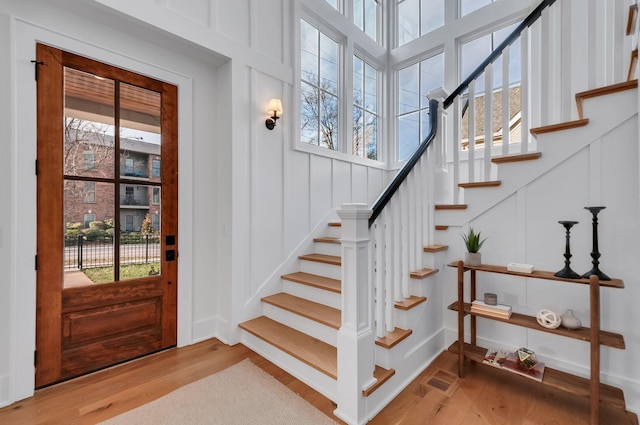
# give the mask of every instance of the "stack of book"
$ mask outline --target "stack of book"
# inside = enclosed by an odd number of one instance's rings
[[[493,317],[505,319],[511,318],[512,310],[511,306],[507,305],[499,304],[493,305],[489,305],[479,300],[474,300],[471,305],[471,312]]]
[[[483,363],[494,367],[503,369],[537,381],[542,381],[543,379],[545,368],[545,364],[541,362],[537,363],[533,367],[526,369],[519,363],[516,354],[513,352],[508,352],[503,350],[489,349],[486,354]]]

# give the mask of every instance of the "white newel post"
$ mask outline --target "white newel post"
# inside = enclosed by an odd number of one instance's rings
[[[433,176],[432,187],[430,187],[430,195],[436,203],[451,203],[453,196],[451,192],[453,185],[448,167],[449,158],[452,157],[451,153],[447,154],[447,149],[455,149],[455,144],[449,145],[450,134],[448,114],[448,110],[443,107],[444,100],[449,96],[448,92],[443,88],[437,88],[428,93],[427,97],[438,101],[439,105],[438,109],[437,130],[436,136],[433,142],[433,152],[435,154],[428,157],[435,156],[432,161],[433,165]],[[431,207],[429,211],[434,210]]]
[[[375,340],[373,324],[373,282],[371,278],[371,257],[370,236],[368,220],[372,212],[365,204],[344,204],[338,212],[341,222],[342,276],[342,322],[337,339],[337,409],[333,412],[339,418],[352,425],[367,423],[366,400],[362,391],[375,383],[373,375],[375,364],[374,356]]]

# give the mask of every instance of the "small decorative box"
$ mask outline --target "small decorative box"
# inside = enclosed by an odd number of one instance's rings
[[[532,273],[534,269],[533,265],[517,263],[509,263],[507,266],[507,270],[510,271],[525,273]]]
[[[493,293],[487,293],[489,292],[485,293],[484,294],[484,302],[485,304],[494,306],[497,305],[497,295]]]

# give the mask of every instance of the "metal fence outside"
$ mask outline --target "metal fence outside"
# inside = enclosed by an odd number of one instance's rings
[[[65,239],[64,254],[64,270],[73,270],[114,266],[114,237],[110,235],[93,237],[88,239],[86,235],[66,235]],[[144,235],[136,233],[125,233],[120,235],[120,265],[155,263],[160,262],[160,235]]]

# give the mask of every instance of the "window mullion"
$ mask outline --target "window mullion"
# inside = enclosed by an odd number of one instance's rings
[[[343,49],[344,53],[341,55],[342,69],[341,75],[342,77],[342,87],[339,91],[341,98],[338,105],[345,105],[339,114],[340,118],[339,127],[339,134],[342,135],[342,142],[340,145],[340,151],[349,154],[352,152],[353,138],[353,127],[352,123],[354,99],[353,94],[354,89],[353,78],[354,66],[353,68],[354,49],[353,40],[348,37]]]

